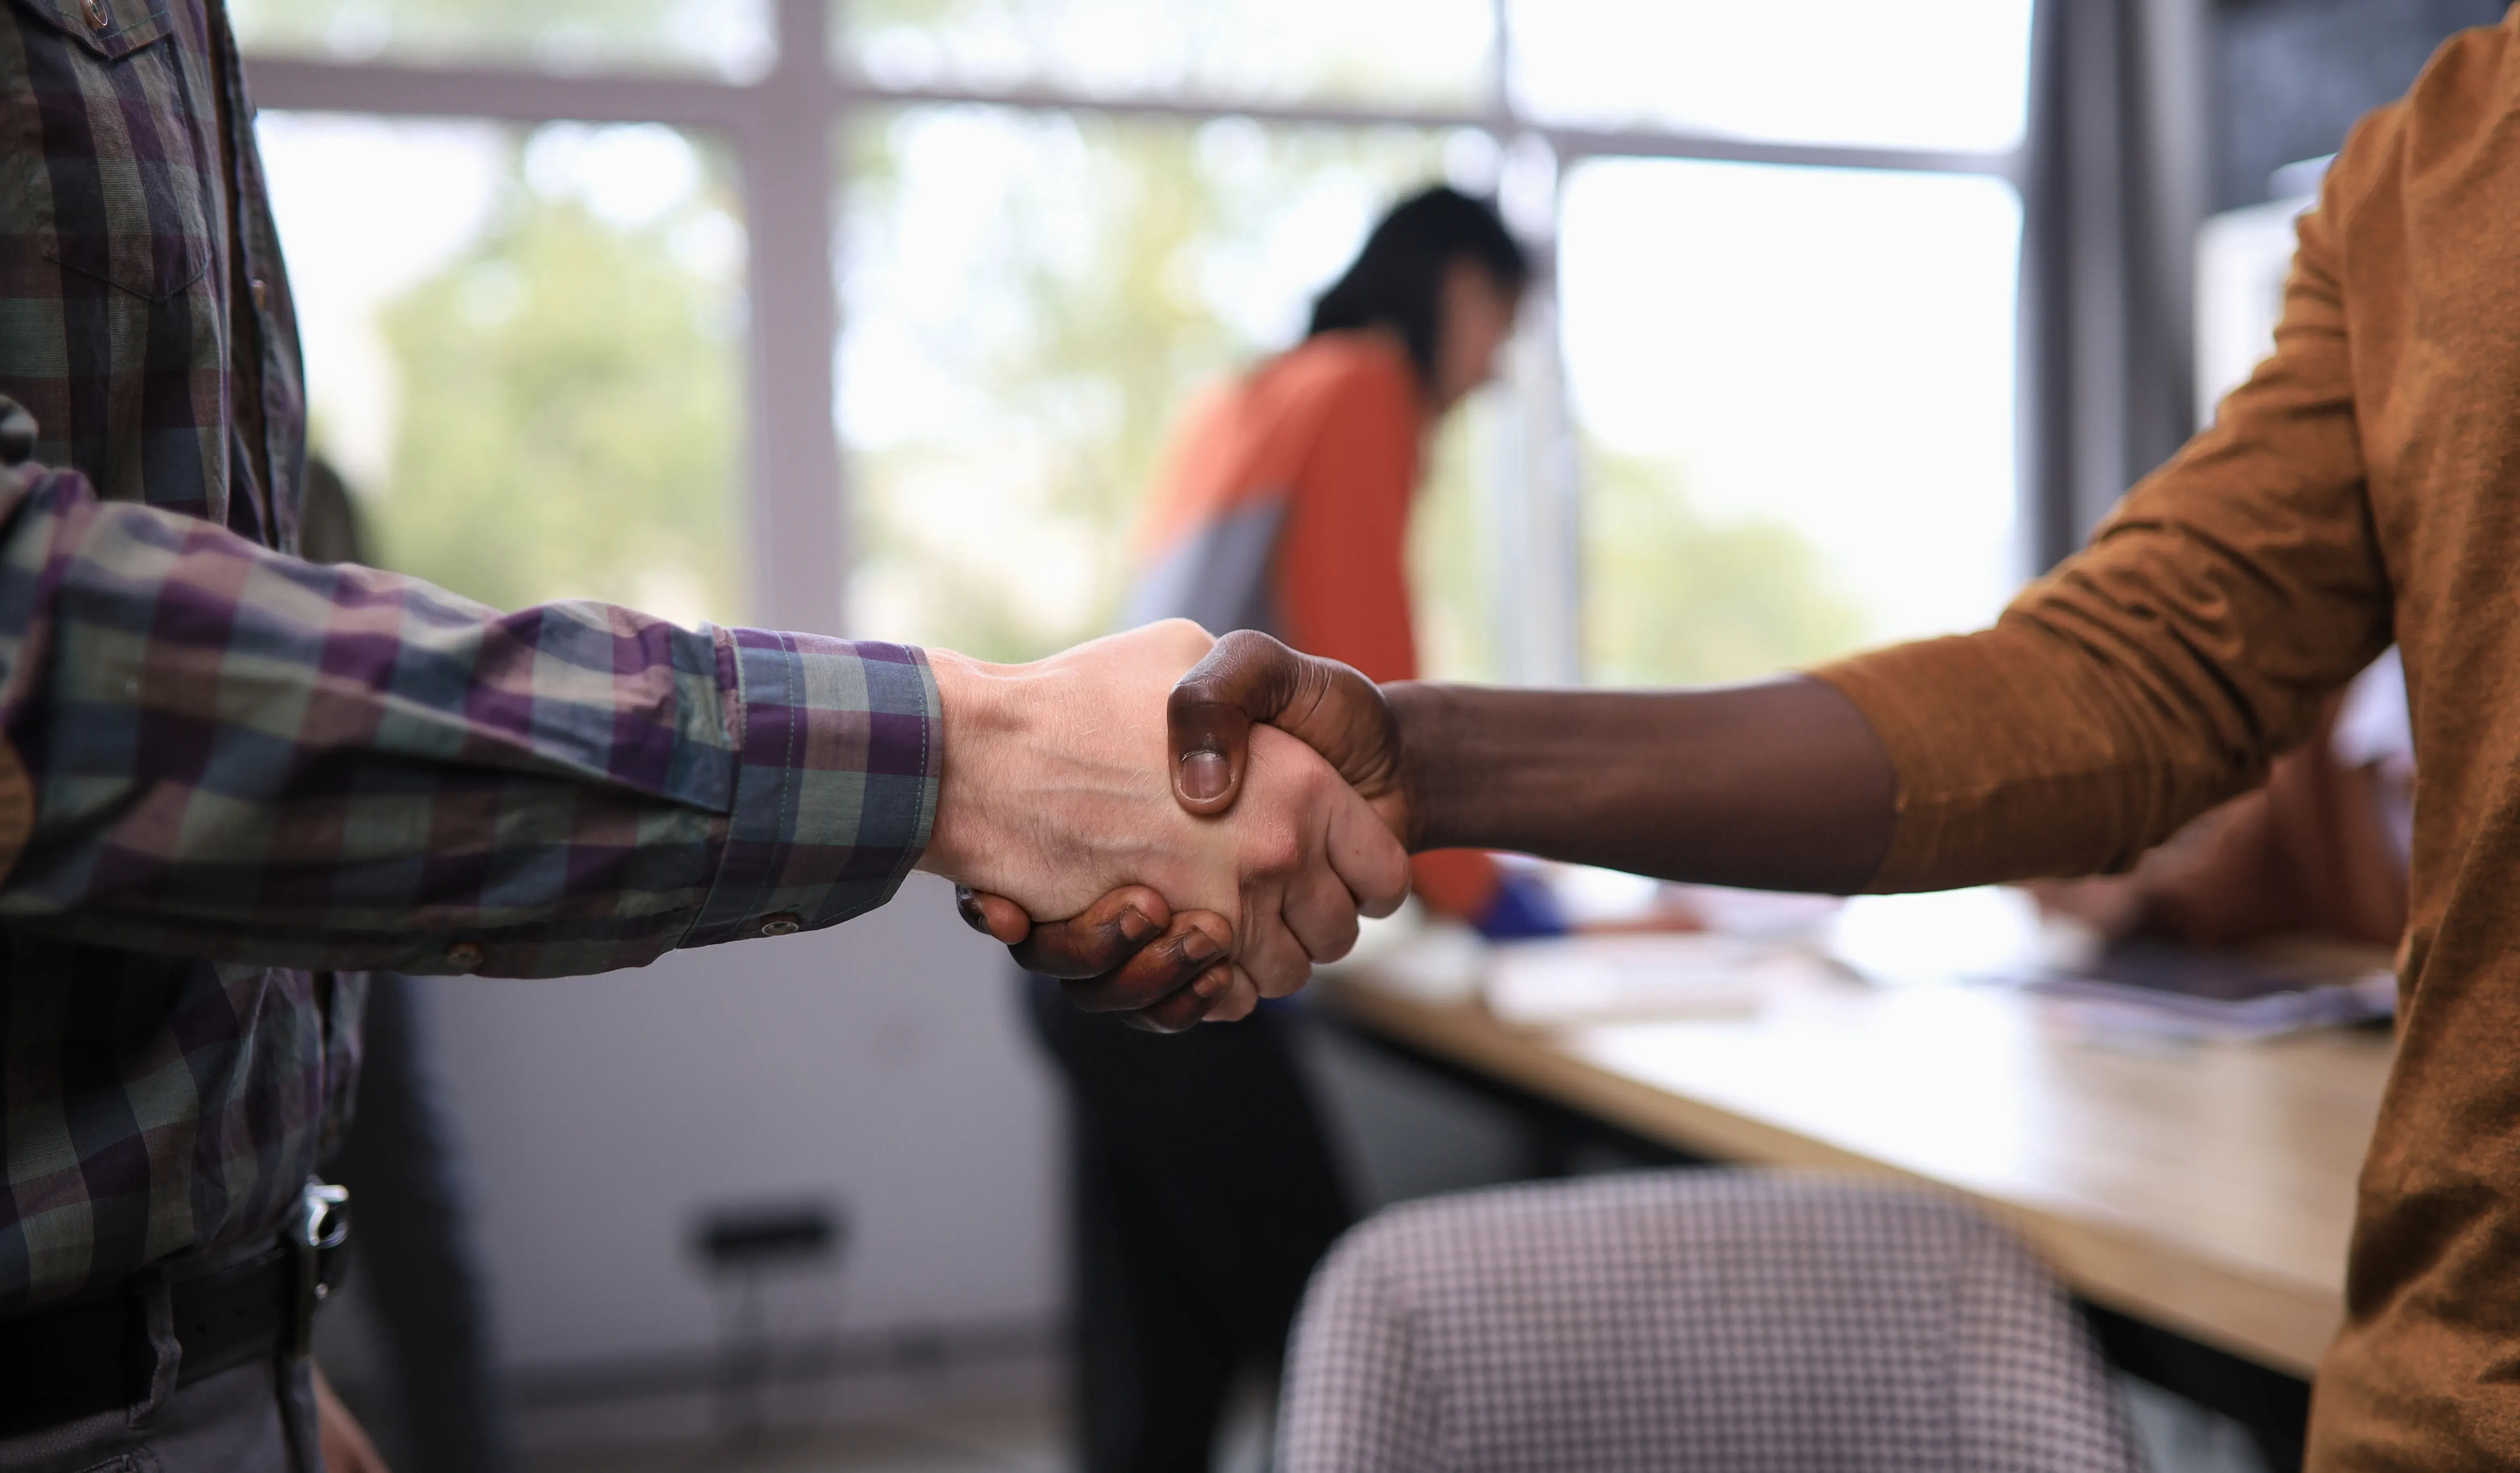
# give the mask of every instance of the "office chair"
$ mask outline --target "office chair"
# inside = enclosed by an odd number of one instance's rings
[[[2012,1235],[1947,1195],[1879,1182],[1728,1171],[1679,1171],[1508,1187],[1405,1205],[1373,1218],[1342,1238],[1311,1283],[1290,1352],[1277,1459],[1283,1473],[1622,1473],[1649,1469],[1719,1473],[2135,1473],[2142,1466],[2112,1382],[2078,1313],[2048,1273]]]

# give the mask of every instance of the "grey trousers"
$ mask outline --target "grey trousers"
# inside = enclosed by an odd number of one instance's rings
[[[13,1473],[322,1473],[315,1409],[306,1361],[273,1360],[219,1373],[173,1391],[155,1405],[107,1412],[38,1432],[0,1439],[0,1468]]]

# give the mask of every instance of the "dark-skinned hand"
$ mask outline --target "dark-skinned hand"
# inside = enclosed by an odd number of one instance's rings
[[[1295,650],[1266,634],[1245,630],[1227,634],[1176,685],[1167,703],[1176,797],[1187,811],[1211,817],[1229,811],[1238,795],[1247,761],[1249,730],[1256,724],[1273,725],[1312,746],[1371,806],[1408,849],[1418,849],[1414,807],[1406,787],[1400,725],[1381,689],[1349,665]]]
[[[1076,917],[1037,924],[1011,901],[957,887],[958,909],[968,924],[1007,945],[1015,961],[1030,971],[1057,978],[1069,1002],[1087,1011],[1114,1013],[1128,1025],[1152,1032],[1180,1032],[1209,1017],[1221,1000],[1236,992],[1231,922],[1213,912],[1188,912],[1176,916],[1159,893],[1134,885],[1110,892]]]

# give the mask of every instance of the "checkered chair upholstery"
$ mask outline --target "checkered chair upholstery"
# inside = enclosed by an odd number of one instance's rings
[[[1682,1171],[1508,1187],[1401,1206],[1366,1222],[1339,1242],[1313,1279],[1294,1335],[1281,1415],[1278,1466],[1285,1473],[1622,1473],[1663,1470],[1724,1473],[2135,1473],[2141,1465],[2110,1377],[2073,1305],[2016,1238],[1948,1196],[1875,1182],[1725,1171]]]

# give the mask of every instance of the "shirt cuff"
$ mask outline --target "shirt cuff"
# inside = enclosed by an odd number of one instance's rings
[[[734,806],[718,872],[700,915],[682,943],[686,947],[825,927],[849,919],[889,900],[925,847],[934,822],[941,765],[940,701],[932,674],[918,647],[750,629],[727,629],[717,639],[721,689],[733,692],[730,724],[739,734]]]

